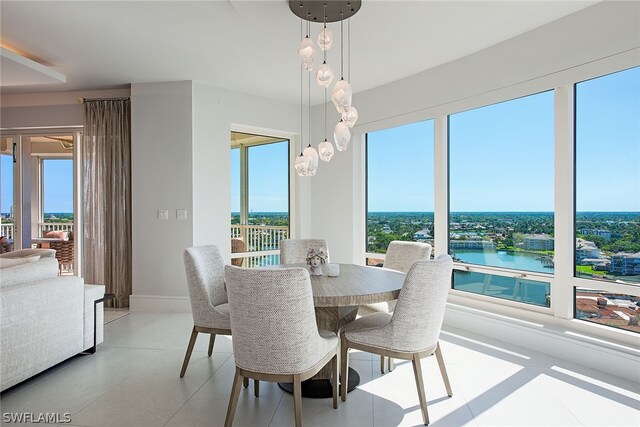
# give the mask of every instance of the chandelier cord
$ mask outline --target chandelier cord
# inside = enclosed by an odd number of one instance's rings
[[[311,129],[310,112],[310,108],[311,102],[310,97],[311,77],[311,71],[309,71],[308,74],[308,143],[310,147],[312,145],[310,144],[311,138]]]
[[[341,3],[341,9],[340,16],[341,14],[340,27],[341,47],[341,80],[345,79],[344,78],[344,48],[343,26],[343,21],[344,21],[343,17],[342,2]]]
[[[350,24],[351,18],[349,18],[348,21],[348,81],[351,82],[351,60],[350,62],[351,47]]]
[[[300,156],[302,156],[303,146],[303,65],[301,65],[300,70],[300,105],[301,109],[300,118],[300,150],[301,148]],[[300,21],[301,25],[301,29],[300,31],[301,37],[301,41],[303,38],[303,33],[304,35],[303,26],[303,22],[302,17]]]

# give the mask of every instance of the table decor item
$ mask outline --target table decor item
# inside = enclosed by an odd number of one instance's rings
[[[326,263],[327,257],[326,251],[321,247],[310,247],[307,252],[306,261],[309,268],[310,274],[317,276],[323,275],[321,266]]]

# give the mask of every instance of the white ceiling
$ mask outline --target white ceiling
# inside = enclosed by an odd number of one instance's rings
[[[1,1],[0,6],[2,42],[27,53],[43,65],[67,76],[67,83],[24,86],[2,86],[2,93],[50,92],[124,87],[130,83],[189,80],[294,103],[300,100],[300,70],[296,55],[300,34],[300,20],[291,13],[286,0],[260,1],[90,1]],[[386,1],[364,0],[362,7],[351,23],[352,45],[352,85],[355,92],[366,90],[465,56],[592,5],[597,1]],[[327,61],[339,70],[339,44],[334,44]],[[312,86],[313,103],[322,102],[322,92]],[[339,39],[339,24],[332,24],[335,38]],[[315,25],[311,33],[314,38],[321,27]]]

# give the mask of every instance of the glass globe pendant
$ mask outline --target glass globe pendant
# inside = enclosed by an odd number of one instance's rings
[[[311,39],[309,37],[305,37],[301,42],[298,49],[298,56],[299,60],[302,65],[307,71],[312,71],[313,67],[315,53]]]
[[[337,110],[341,114],[347,112],[351,106],[352,100],[352,90],[350,84],[345,80],[341,78],[334,86],[332,94],[332,101]]]
[[[318,147],[320,160],[327,162],[329,162],[333,156],[334,154],[334,149],[332,144],[325,138],[324,142],[320,143]]]
[[[332,45],[333,41],[333,38],[332,31],[325,26],[320,32],[317,39],[318,46],[319,46],[321,50],[326,51],[330,49]]]
[[[311,158],[300,153],[300,155],[296,158],[295,165],[295,169],[299,176],[309,176],[309,169],[312,162]]]
[[[347,111],[342,113],[341,115],[342,119],[349,128],[353,128],[353,127],[358,119],[358,113],[357,109],[353,106],[351,106]]]
[[[348,127],[342,119],[335,127],[334,132],[334,140],[336,144],[336,148],[340,151],[344,151],[347,149],[349,141],[351,137],[350,131]]]
[[[313,148],[310,144],[303,150],[303,155],[311,159],[311,161],[308,170],[309,176],[314,176],[317,171],[319,160],[319,156],[315,148]]]
[[[330,86],[333,81],[334,77],[334,73],[332,67],[325,62],[318,68],[316,76],[316,80],[319,86],[327,88]]]

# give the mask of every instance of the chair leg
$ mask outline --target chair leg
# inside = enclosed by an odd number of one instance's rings
[[[333,385],[332,383],[333,388],[332,393],[333,391],[333,408],[336,409],[338,408],[338,396],[339,392],[338,387],[339,380],[338,369],[338,353],[332,358],[332,367]]]
[[[389,372],[393,371],[394,367],[394,361],[392,357],[389,357],[388,360],[388,370]]]
[[[259,397],[259,384],[260,384],[259,380],[255,379],[254,380],[254,395],[255,397]]]
[[[246,388],[249,386],[249,379],[246,377],[244,377],[243,380],[243,387]]]
[[[348,381],[348,342],[346,338],[343,333],[341,338],[341,342],[340,346],[341,350],[341,399],[344,403],[346,401]]]
[[[302,427],[302,417],[301,394],[301,382],[300,375],[296,374],[293,378],[293,386],[294,402],[295,424],[296,427]]]
[[[236,369],[231,392],[225,422],[225,427],[230,427],[232,426],[241,388],[240,385],[242,378],[240,371],[237,366]]]
[[[425,396],[424,384],[421,367],[421,363],[420,356],[416,353],[414,353],[412,361],[414,373],[419,400],[420,405],[424,424],[427,425],[429,424],[429,420],[427,408],[427,402]]]
[[[191,335],[187,350],[185,356],[184,360],[180,374],[180,378],[183,378],[185,374],[191,355],[197,338],[198,333],[195,328],[195,324],[194,326]]]
[[[385,372],[385,356],[381,355],[380,356],[380,370],[381,374],[384,374]]]
[[[212,354],[214,346],[215,338],[215,334],[211,333],[210,336],[208,351],[208,356],[210,357]]]
[[[448,396],[452,398],[452,391],[448,377],[445,365],[442,354],[441,349],[438,342],[436,347],[435,354],[439,367],[442,376],[446,389]]]

